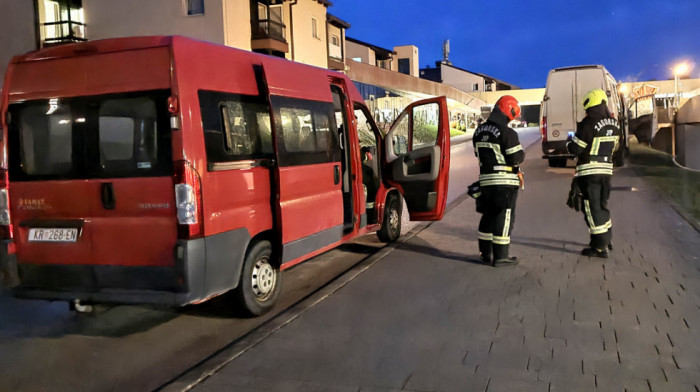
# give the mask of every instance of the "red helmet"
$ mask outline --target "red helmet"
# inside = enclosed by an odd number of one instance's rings
[[[517,100],[513,96],[507,95],[503,95],[496,103],[496,107],[510,119],[511,121],[516,118],[520,116],[521,110]]]

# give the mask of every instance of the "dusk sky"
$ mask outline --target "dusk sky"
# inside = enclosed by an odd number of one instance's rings
[[[619,81],[630,81],[672,78],[671,66],[683,60],[696,64],[689,76],[700,78],[700,0],[656,0],[578,1],[554,0],[532,1],[491,0],[483,1],[410,0],[330,0],[334,3],[329,12],[351,24],[346,35],[387,49],[397,46],[412,44],[418,46],[421,69],[442,59],[442,41],[450,39],[450,60],[454,66],[489,75],[524,88],[544,87],[548,71],[557,67],[590,64],[604,64]]]

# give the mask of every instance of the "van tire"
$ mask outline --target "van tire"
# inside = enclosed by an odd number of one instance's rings
[[[567,158],[550,158],[548,159],[549,167],[566,167],[567,162]]]
[[[281,290],[281,275],[280,268],[272,262],[272,248],[270,242],[265,240],[252,243],[248,248],[241,275],[238,286],[234,291],[234,295],[238,302],[240,311],[246,316],[259,316],[269,311],[275,304]]]
[[[382,223],[380,230],[377,233],[379,240],[387,243],[396,241],[400,237],[401,231],[401,226],[402,206],[401,199],[395,194],[391,194],[387,197],[387,201],[385,205]]]

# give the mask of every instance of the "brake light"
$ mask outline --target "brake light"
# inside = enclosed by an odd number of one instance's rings
[[[9,178],[7,169],[0,169],[0,239],[13,239],[13,230],[11,224],[10,216],[9,193]]]
[[[543,142],[546,142],[547,140],[547,117],[545,116],[543,116],[541,121],[540,126]]]
[[[176,162],[175,173],[175,183],[174,187],[178,226],[178,237],[181,239],[192,239],[202,237],[203,231],[201,182],[198,174],[188,161],[184,160]]]

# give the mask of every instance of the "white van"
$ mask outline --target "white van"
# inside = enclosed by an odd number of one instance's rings
[[[591,90],[597,88],[603,89],[609,98],[607,104],[612,114],[621,124],[623,139],[620,148],[614,157],[614,161],[617,166],[624,165],[624,158],[628,151],[627,146],[627,122],[624,115],[625,111],[618,92],[616,79],[601,65],[587,65],[552,69],[548,75],[545,92],[540,112],[540,124],[542,139],[543,158],[549,160],[549,167],[566,167],[567,159],[575,157],[566,149],[567,139],[576,132],[576,124],[584,118],[586,113],[581,103],[585,94]]]

